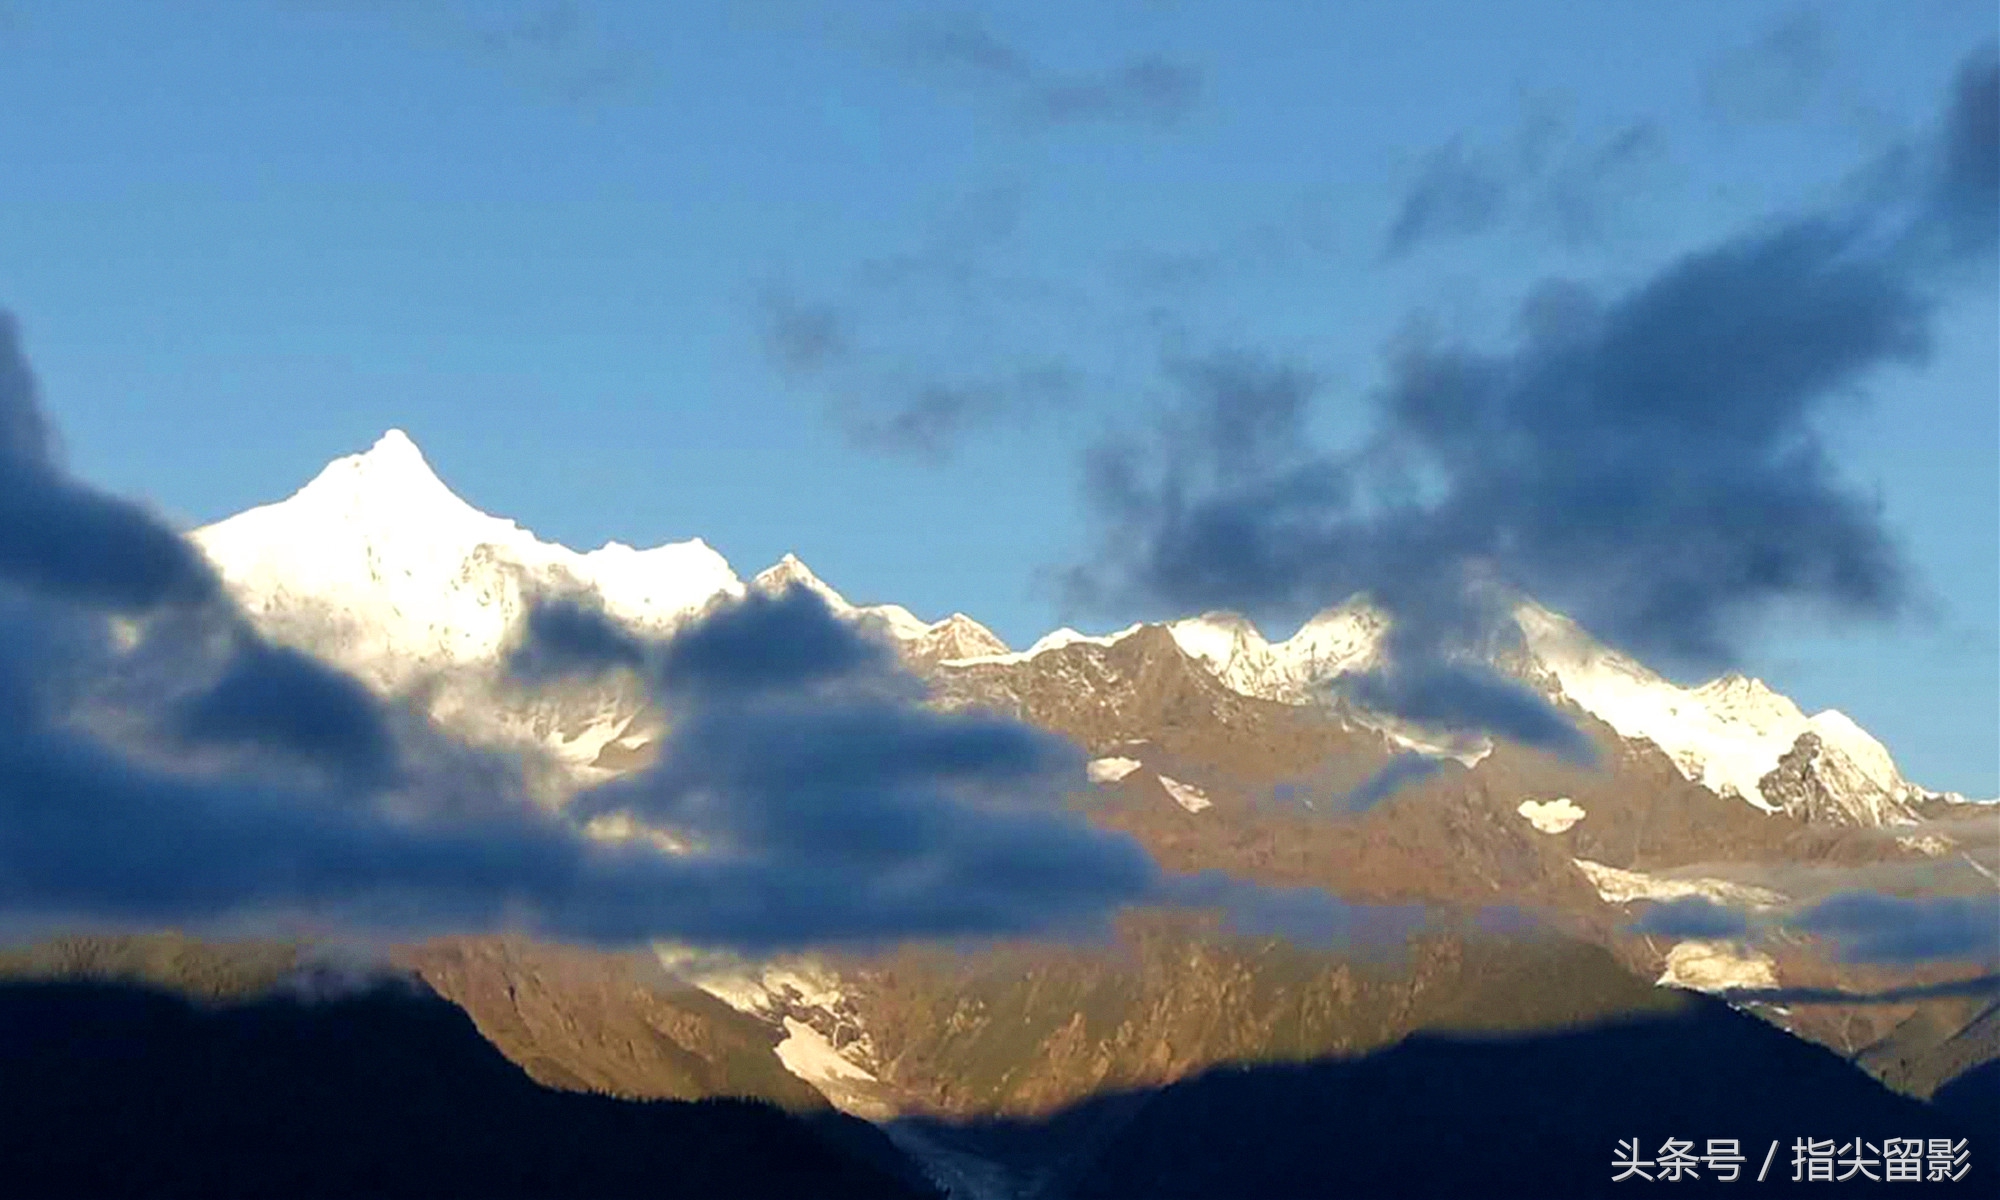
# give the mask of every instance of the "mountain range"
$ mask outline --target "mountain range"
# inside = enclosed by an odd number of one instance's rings
[[[1760,681],[1735,675],[1684,687],[1596,640],[1570,619],[1525,599],[1493,664],[1558,705],[1598,751],[1590,767],[1511,742],[1418,727],[1355,703],[1342,683],[1382,662],[1390,621],[1360,596],[1332,606],[1275,642],[1244,617],[1223,612],[1094,635],[1061,628],[1018,651],[963,612],[928,621],[896,603],[852,604],[793,554],[746,579],[703,541],[576,552],[468,505],[441,482],[409,437],[391,430],[364,453],[335,460],[295,494],[191,533],[259,628],[418,704],[467,739],[514,748],[544,764],[550,802],[650,761],[666,723],[642,693],[616,682],[529,687],[498,669],[537,597],[590,591],[617,620],[666,636],[728,599],[800,586],[889,643],[940,707],[998,710],[1063,736],[1088,753],[1090,788],[1073,800],[1093,825],[1130,834],[1170,872],[1220,871],[1261,884],[1325,889],[1354,904],[1424,906],[1432,919],[1382,953],[1229,925],[1213,913],[1141,908],[1122,915],[1109,943],[1007,942],[971,948],[928,944],[751,961],[688,945],[613,954],[500,937],[435,939],[395,949],[393,967],[463,1009],[486,1039],[546,1087],[638,1098],[754,1097],[799,1113],[830,1105],[873,1121],[954,1196],[1115,1194],[1114,1174],[1181,1138],[1233,1084],[1213,1071],[1288,1063],[1432,1060],[1400,1048],[1415,1036],[1546,1038],[1655,1016],[1691,993],[1775,1036],[1758,1054],[1800,1038],[1832,1050],[1860,1095],[1928,1097],[2000,1059],[2000,987],[1967,980],[1965,964],[1858,964],[1825,936],[1657,935],[1635,920],[1690,896],[1762,912],[1827,897],[1861,881],[1888,891],[1992,897],[2000,844],[1991,807],[1909,782],[1881,743],[1837,710],[1808,714]],[[136,944],[0,956],[0,973],[185,983],[187,955]],[[1309,1077],[1358,1087],[1374,1068],[1253,1077],[1288,1104]]]
[[[245,607],[273,634],[295,640],[385,688],[406,685],[419,675],[493,666],[532,595],[582,587],[600,597],[608,613],[647,631],[667,633],[717,600],[797,584],[894,640],[907,659],[941,673],[990,666],[1022,666],[1069,646],[1112,647],[1152,626],[1137,625],[1100,637],[1060,628],[1018,652],[963,612],[928,622],[893,602],[855,606],[790,553],[746,582],[700,538],[641,550],[615,542],[584,553],[542,541],[516,523],[479,512],[446,488],[407,434],[391,429],[364,453],[335,460],[293,496],[199,529],[193,535]],[[1518,675],[1633,740],[1649,740],[1689,780],[1767,811],[1810,812],[1815,820],[1871,825],[1915,824],[1914,805],[1936,794],[1906,781],[1883,745],[1837,709],[1809,715],[1759,680],[1731,674],[1694,687],[1680,687],[1601,643],[1563,616],[1527,601],[1515,613],[1523,652],[1509,664]],[[1273,643],[1243,616],[1217,612],[1162,625],[1182,652],[1239,695],[1295,704],[1316,704],[1344,676],[1379,663],[1389,621],[1357,597],[1314,616],[1288,637]],[[1363,712],[1353,715],[1406,749],[1475,763],[1491,747],[1465,744]],[[627,730],[624,722],[600,720],[549,743],[567,759],[586,766]]]

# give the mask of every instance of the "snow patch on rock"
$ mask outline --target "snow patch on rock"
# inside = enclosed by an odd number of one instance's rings
[[[1158,779],[1173,800],[1190,813],[1198,813],[1213,806],[1212,802],[1202,789],[1162,775]]]
[[[1664,902],[1692,898],[1704,899],[1716,904],[1756,908],[1772,908],[1788,903],[1789,897],[1769,889],[1712,878],[1675,879],[1617,868],[1585,859],[1571,859],[1589,879],[1603,900],[1609,903],[1624,904],[1640,901]]]
[[[1566,796],[1552,801],[1525,800],[1519,805],[1517,811],[1537,829],[1547,834],[1560,834],[1571,828],[1586,817],[1586,811]]]
[[[1690,940],[1677,943],[1668,952],[1663,971],[1655,984],[1712,993],[1738,989],[1775,989],[1779,984],[1774,959],[1737,941]]]
[[[791,1073],[816,1085],[846,1080],[877,1081],[871,1073],[843,1057],[828,1040],[810,1026],[794,1018],[785,1017],[782,1024],[787,1036],[776,1048],[777,1055]]]
[[[1142,764],[1136,760],[1113,756],[1091,760],[1087,767],[1088,778],[1094,783],[1103,784],[1114,783],[1124,778],[1140,768]]]

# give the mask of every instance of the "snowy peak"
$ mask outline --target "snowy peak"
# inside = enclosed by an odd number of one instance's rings
[[[1625,738],[1653,741],[1687,779],[1769,811],[1788,811],[1817,822],[1881,825],[1911,820],[1908,804],[1926,794],[1903,779],[1885,747],[1834,709],[1809,718],[1789,699],[1755,678],[1733,673],[1693,688],[1682,687],[1597,641],[1571,619],[1529,601],[1513,612],[1524,652],[1496,652],[1495,664],[1602,720]],[[1388,616],[1359,597],[1316,615],[1285,641],[1270,643],[1251,621],[1231,612],[1212,612],[1163,626],[1180,651],[1238,694],[1296,704],[1315,702],[1341,677],[1380,666],[1389,625]],[[1445,737],[1364,712],[1354,716],[1409,749],[1474,765],[1491,749],[1486,740]],[[1024,652],[947,661],[946,666],[1022,662],[1073,644],[1110,646],[1145,626],[1091,638],[1066,628],[1046,636]]]
[[[822,580],[793,553],[787,552],[777,563],[756,575],[752,581],[752,586],[762,593],[774,594],[793,586],[803,587],[818,596],[835,614],[846,615],[854,612],[854,606]]]
[[[1895,784],[1886,786],[1842,749],[1813,730],[1802,733],[1793,745],[1759,782],[1760,796],[1798,818],[1820,824],[1885,826],[1916,823],[1904,802],[1907,790],[1898,777]]]
[[[366,452],[334,459],[291,499],[296,502],[356,511],[400,512],[406,520],[482,518],[481,514],[463,501],[440,480],[416,444],[400,428],[387,430]]]
[[[981,631],[995,645],[1005,646],[982,627],[959,613],[938,622],[925,622],[903,606],[891,604],[854,605],[819,577],[795,554],[788,552],[780,560],[754,577],[752,586],[763,593],[774,594],[791,586],[801,586],[819,596],[835,615],[859,621],[886,634],[896,642],[904,644],[915,657],[935,660],[934,646],[954,641],[959,623]]]
[[[720,594],[740,594],[743,586],[721,556],[698,539],[640,550],[614,542],[587,554],[542,541],[513,522],[481,513],[445,487],[408,435],[391,429],[365,453],[335,459],[294,495],[197,530],[192,535],[247,610],[273,637],[303,645],[387,686],[424,669],[492,660],[536,591],[578,586],[597,590],[611,613],[657,631],[673,627]]]
[[[987,627],[961,613],[954,613],[930,626],[917,640],[912,654],[921,660],[932,662],[981,658],[1008,654],[1008,646]]]
[[[481,512],[449,490],[407,433],[391,428],[362,453],[336,458],[294,495],[195,531],[192,535],[250,614],[273,637],[312,649],[387,687],[432,668],[493,663],[535,594],[579,586],[597,591],[612,615],[658,633],[669,632],[720,596],[741,596],[746,588],[723,557],[698,538],[641,549],[613,541],[587,554],[542,541],[516,523]],[[1656,743],[1686,778],[1769,811],[1790,811],[1813,820],[1880,825],[1912,819],[1909,805],[1927,794],[1904,780],[1886,749],[1845,715],[1829,709],[1808,717],[1792,701],[1756,679],[1734,674],[1684,689],[1598,642],[1574,622],[1531,602],[1514,610],[1526,653],[1499,664],[1604,721],[1623,737]],[[853,605],[789,552],[750,584],[768,593],[796,584],[817,593],[835,613],[882,631],[915,663],[956,665],[1020,663],[1071,646],[1108,647],[1150,630],[1237,693],[1295,704],[1315,702],[1341,677],[1379,665],[1389,627],[1386,616],[1359,598],[1321,612],[1281,642],[1271,642],[1246,618],[1223,612],[1094,637],[1063,628],[1015,654],[990,630],[960,612],[929,623],[896,604]],[[1476,762],[1484,746],[1429,745],[1419,732],[1385,725],[1382,731],[1406,746]]]
[[[368,450],[360,455],[336,461],[336,465],[352,463],[380,479],[405,477],[426,479],[433,483],[438,483],[434,472],[414,441],[400,428],[390,428]]]
[[[1310,700],[1330,682],[1346,674],[1366,670],[1378,663],[1387,629],[1387,619],[1363,601],[1353,600],[1315,615],[1284,641],[1271,644],[1251,622],[1237,614],[1216,612],[1168,624],[1168,630],[1185,653],[1209,667],[1227,685],[1240,693],[1297,703]]]
[[[1794,702],[1758,679],[1732,672],[1693,688],[1683,688],[1594,641],[1572,621],[1534,605],[1524,605],[1515,612],[1534,665],[1556,692],[1611,726],[1623,737],[1653,741],[1686,777],[1722,795],[1733,795],[1768,811],[1786,810],[1815,821],[1879,825],[1911,819],[1905,804],[1920,792],[1902,778],[1886,748],[1843,714],[1829,709],[1809,719]]]

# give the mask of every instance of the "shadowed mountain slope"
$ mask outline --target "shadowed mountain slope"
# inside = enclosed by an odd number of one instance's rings
[[[1830,1156],[1851,1159],[1857,1138],[1880,1179],[1883,1138],[1966,1138],[1970,1169],[1958,1183],[1924,1182],[1941,1194],[1992,1195],[2000,1137],[1970,1106],[1931,1106],[1891,1092],[1828,1050],[1796,1039],[1715,1000],[1682,993],[1674,1012],[1557,1033],[1516,1036],[1421,1034],[1367,1057],[1216,1070],[1153,1092],[1100,1096],[1041,1122],[917,1126],[910,1132],[1008,1164],[1019,1196],[1045,1200],[1256,1197],[1271,1200],[1334,1196],[1501,1196],[1580,1197],[1626,1194],[1647,1184],[1640,1176],[1613,1183],[1620,1141],[1638,1140],[1640,1160],[1657,1163],[1667,1138],[1684,1139],[1702,1157],[1710,1139],[1736,1138],[1745,1160],[1732,1184],[1705,1167],[1670,1184],[1673,1194],[1791,1193],[1827,1185],[1793,1180],[1797,1139],[1831,1139]],[[1900,1181],[1870,1182],[1856,1171],[1841,1192],[1899,1194]],[[1763,1184],[1755,1181],[1773,1140],[1779,1145]]]
[[[807,1124],[763,1104],[726,1100],[637,1103],[549,1090],[535,1084],[479,1035],[463,1011],[433,996],[393,985],[315,1002],[280,997],[211,1008],[144,987],[99,983],[11,983],[0,986],[0,1187],[7,1196],[414,1196],[868,1197],[922,1196],[924,1188],[877,1165],[901,1161],[878,1133],[851,1119],[828,1116]]]

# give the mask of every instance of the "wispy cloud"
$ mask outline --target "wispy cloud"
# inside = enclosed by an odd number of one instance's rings
[[[851,348],[846,319],[836,305],[808,300],[783,289],[767,286],[760,295],[758,305],[763,325],[765,348],[771,360],[789,375],[809,375],[831,368],[845,359]]]
[[[1833,940],[1846,960],[1857,962],[1902,963],[1942,960],[2000,962],[2000,895],[1909,898],[1866,892],[1852,892],[1828,898],[1787,920],[1791,927]]]
[[[1563,244],[1576,245],[1597,241],[1604,235],[1615,208],[1665,155],[1665,137],[1656,122],[1638,119],[1594,136],[1579,130],[1544,103],[1529,110],[1510,145],[1482,146],[1459,134],[1423,157],[1382,239],[1384,258],[1399,259],[1426,245],[1480,235],[1505,227],[1550,233]]]
[[[1832,58],[1831,34],[1820,12],[1810,8],[1799,8],[1777,21],[1749,43],[1726,54],[1710,67],[1703,79],[1703,101],[1712,114],[1727,121],[1770,121],[1794,118],[1806,107],[1823,83]]]
[[[1079,395],[1079,372],[1061,355],[1009,354],[1009,329],[1025,306],[1041,314],[1078,311],[1088,305],[1074,290],[992,266],[997,251],[1012,237],[1026,203],[1021,189],[996,185],[957,197],[911,248],[865,260],[833,298],[807,295],[787,286],[767,284],[756,299],[764,353],[788,379],[826,394],[829,417],[856,448],[937,463],[948,461],[968,440],[996,428],[1032,421],[1058,411]],[[903,336],[913,326],[922,328],[921,342]]]
[[[2000,897],[1993,894],[1911,897],[1853,889],[1792,909],[1749,911],[1695,897],[1651,906],[1628,930],[1677,938],[1712,939],[1753,939],[1780,929],[1825,940],[1840,960],[1851,963],[1908,964],[1930,962],[2000,963]],[[1830,991],[1819,999],[1834,1001],[1849,997],[1844,992]],[[1995,990],[1990,976],[1978,986]],[[1801,997],[1813,989],[1793,992]]]
[[[1111,66],[1089,71],[1062,71],[1038,63],[1026,51],[999,36],[974,13],[931,13],[907,25],[903,40],[906,55],[920,65],[949,74],[966,83],[1005,95],[1027,121],[1051,125],[1097,122],[1133,122],[1169,127],[1180,123],[1198,106],[1205,81],[1199,69],[1155,53],[1140,53]]]

